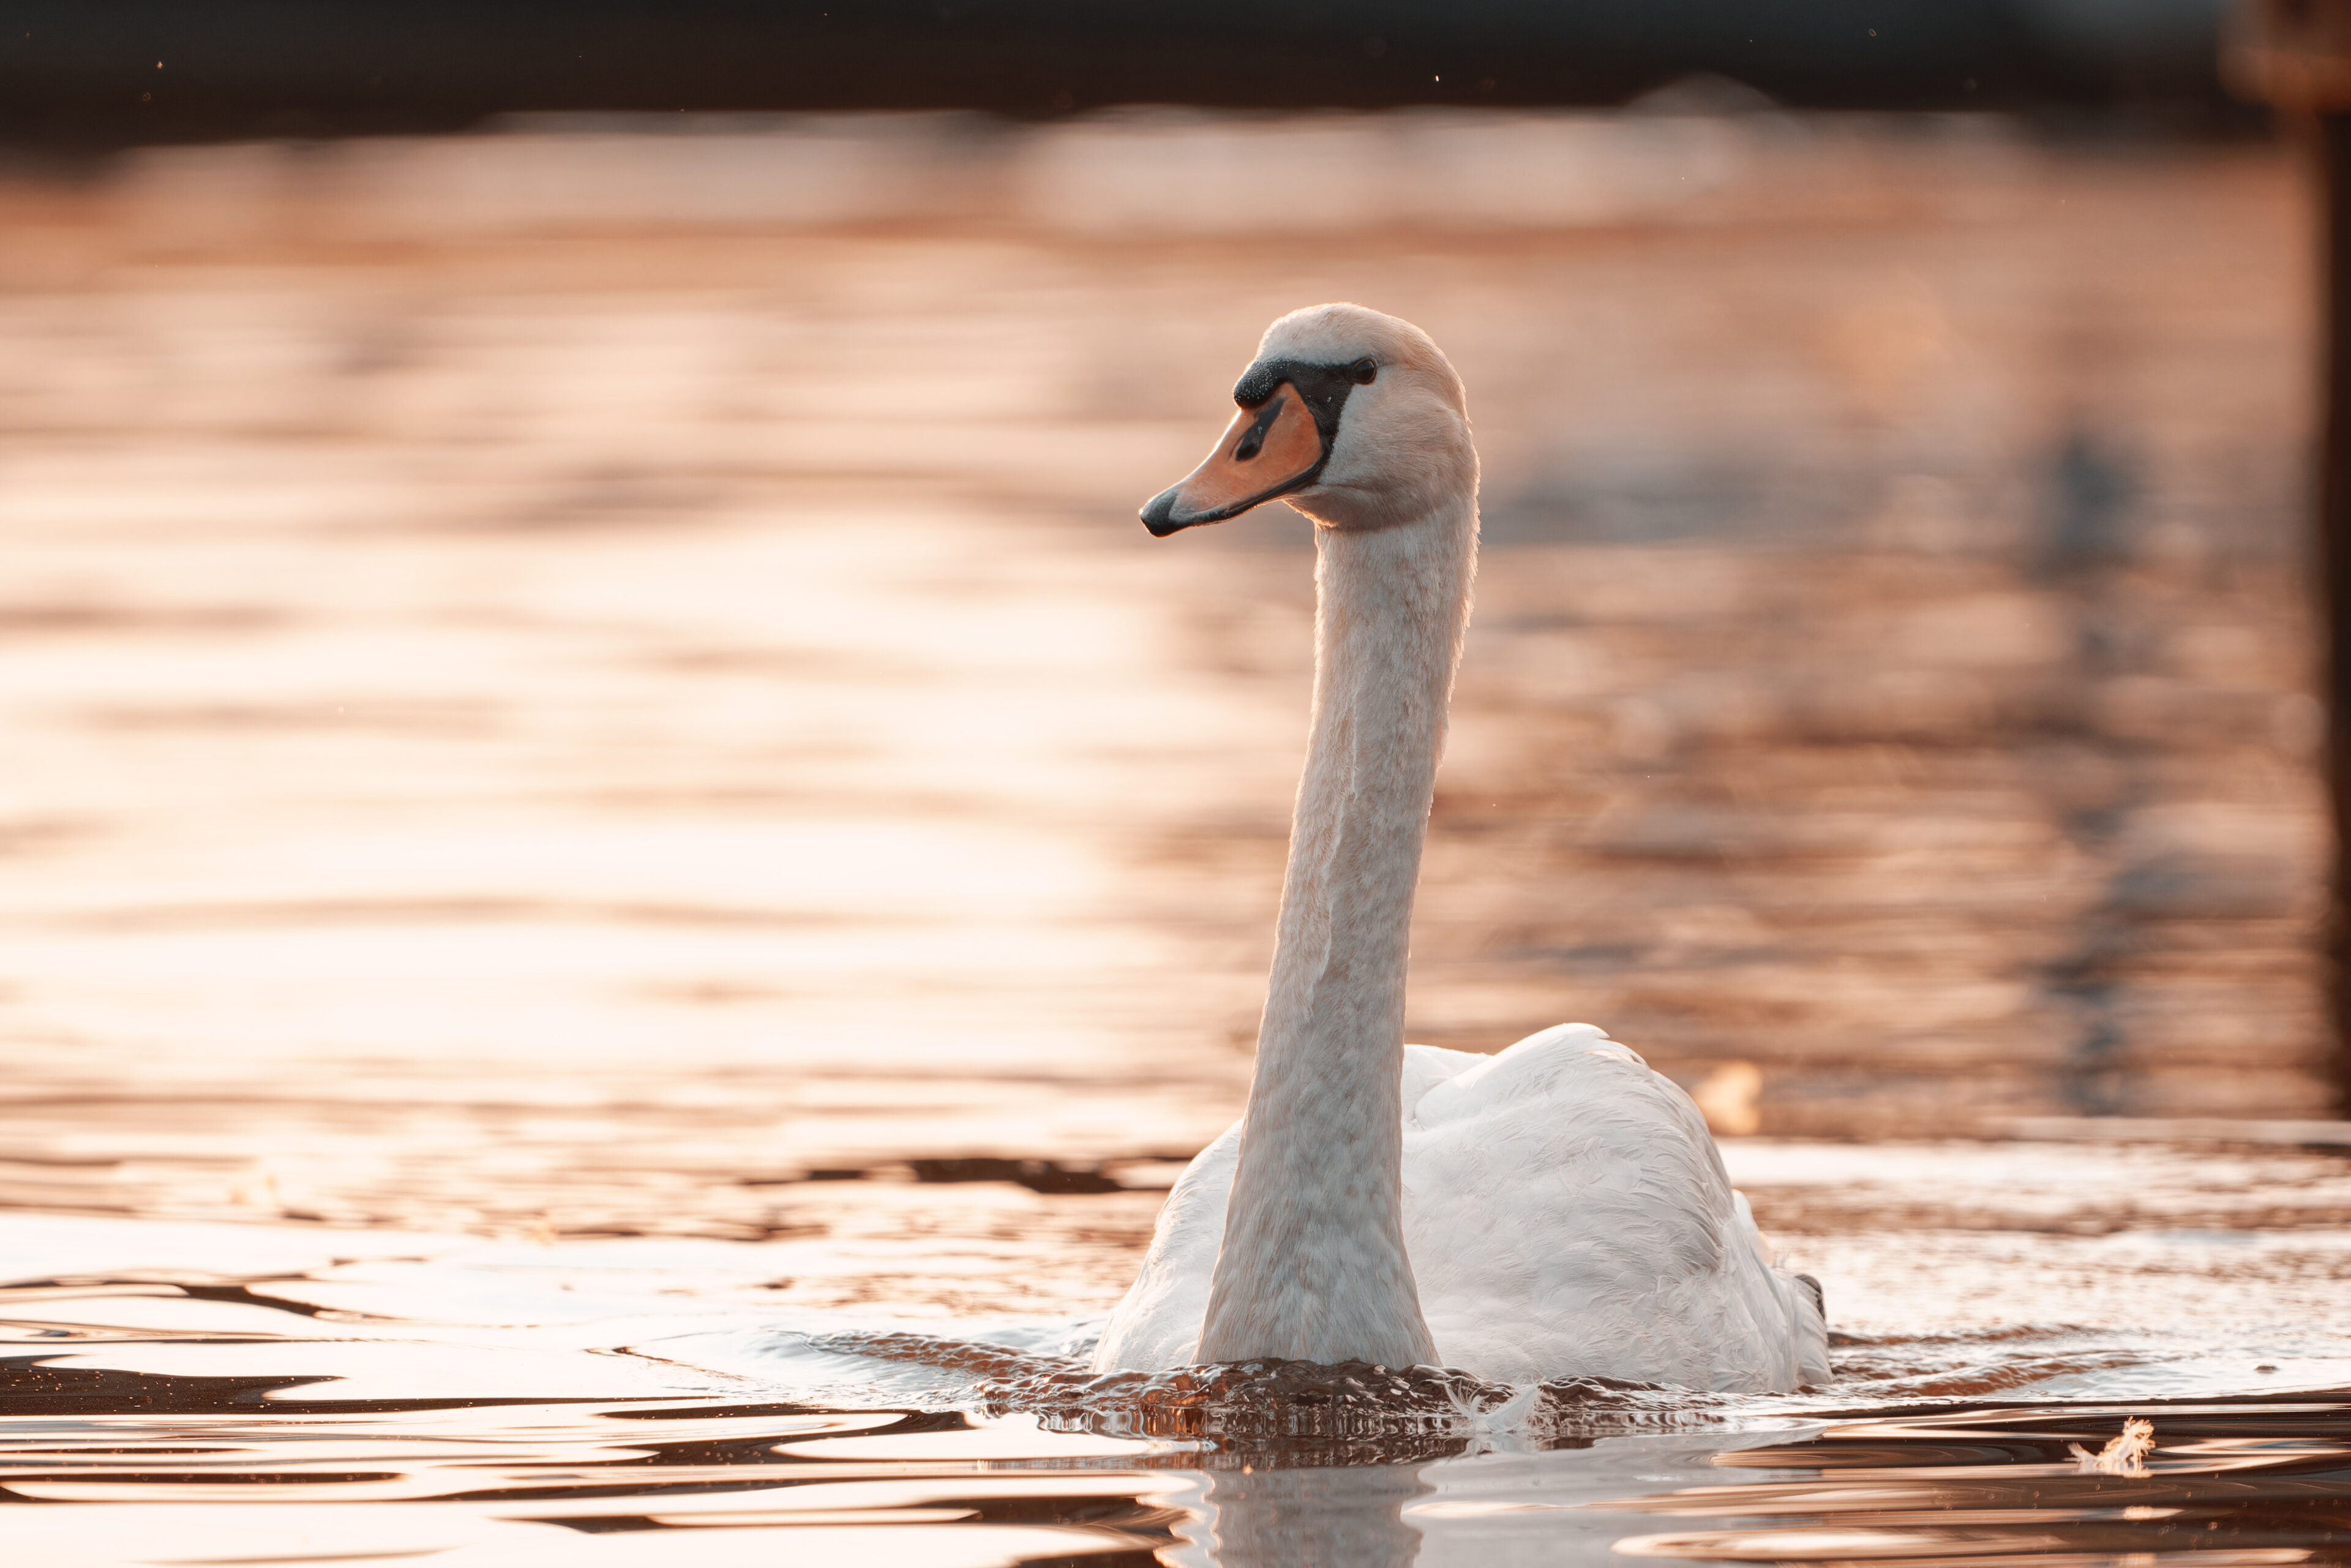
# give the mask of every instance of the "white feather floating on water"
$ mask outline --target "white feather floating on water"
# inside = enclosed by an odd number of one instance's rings
[[[2143,1458],[2155,1448],[2152,1422],[2139,1417],[2126,1418],[2123,1431],[2095,1455],[2075,1443],[2068,1443],[2068,1452],[2076,1459],[2078,1473],[2128,1477],[2146,1477],[2148,1473]]]

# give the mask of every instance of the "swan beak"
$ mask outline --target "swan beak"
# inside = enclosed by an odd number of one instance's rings
[[[1152,536],[1164,538],[1186,528],[1225,520],[1311,482],[1322,469],[1326,455],[1319,424],[1294,385],[1285,381],[1259,406],[1240,409],[1207,459],[1181,482],[1155,497],[1142,509],[1141,517]]]

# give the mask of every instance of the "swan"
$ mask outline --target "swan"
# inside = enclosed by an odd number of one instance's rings
[[[1783,1392],[1830,1375],[1818,1285],[1778,1271],[1690,1097],[1591,1024],[1560,1024],[1489,1056],[1404,1043],[1408,924],[1476,559],[1478,467],[1460,379],[1432,340],[1409,323],[1353,304],[1326,304],[1274,321],[1234,391],[1238,412],[1205,462],[1141,511],[1154,537],[1225,520],[1280,497],[1316,524],[1318,606],[1311,734],[1296,805],[1270,982],[1245,1115],[1191,1162],[1170,1192],[1137,1278],[1105,1325],[1092,1361],[1101,1373],[1271,1358],[1445,1366],[1505,1384],[1590,1375],[1722,1391]]]

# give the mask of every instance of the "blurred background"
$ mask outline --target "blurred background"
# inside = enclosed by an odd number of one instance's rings
[[[1155,542],[1133,514],[1207,450],[1265,322],[1296,305],[1348,298],[1419,322],[1465,374],[1483,457],[1486,552],[1415,936],[1411,1038],[1488,1051],[1562,1019],[1594,1020],[1699,1092],[1719,1132],[1830,1137],[2063,1135],[2110,1118],[2321,1118],[2336,1107],[2316,953],[2326,848],[2304,553],[2316,284],[2308,174],[2285,132],[2220,89],[2224,16],[2204,0],[1374,5],[513,5],[247,3],[14,6],[0,67],[0,1202],[23,1207],[565,1231],[781,1234],[776,1189],[881,1172],[1076,1193],[1155,1187],[1236,1113],[1246,1084],[1309,695],[1311,538],[1286,507]]]

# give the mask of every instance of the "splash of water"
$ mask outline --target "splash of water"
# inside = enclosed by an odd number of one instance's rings
[[[1152,1372],[1095,1372],[1084,1359],[1085,1338],[1065,1339],[1052,1349],[899,1331],[768,1331],[757,1336],[734,1370],[776,1378],[805,1396],[840,1397],[856,1389],[865,1396],[1035,1416],[1046,1429],[1217,1445],[1293,1442],[1375,1444],[1391,1457],[1423,1457],[1720,1421],[1721,1396],[1607,1378],[1573,1378],[1512,1386],[1446,1368],[1269,1359]]]

